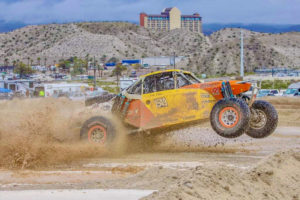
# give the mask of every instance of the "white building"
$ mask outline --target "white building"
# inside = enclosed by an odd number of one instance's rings
[[[159,57],[152,57],[142,58],[141,61],[141,65],[145,67],[149,66],[160,67],[172,66],[174,63],[174,56],[161,56]],[[183,56],[177,56],[179,57],[175,57],[175,64],[181,61],[186,57]]]
[[[25,93],[27,89],[28,90],[33,90],[35,81],[31,80],[0,80],[0,88],[4,88],[9,89],[15,92],[20,92]]]
[[[139,79],[137,78],[123,77],[120,79],[120,86],[121,90],[123,90],[127,88]]]
[[[55,83],[53,84],[44,84],[45,97],[50,97],[56,94],[67,93],[85,92],[86,91],[90,88],[88,84],[78,83]]]

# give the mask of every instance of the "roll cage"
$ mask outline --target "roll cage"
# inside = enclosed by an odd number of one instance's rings
[[[123,94],[134,95],[140,95],[157,92],[168,90],[181,88],[181,87],[193,84],[200,83],[202,82],[195,76],[191,73],[182,71],[176,71],[178,70],[174,71],[163,71],[159,73],[150,74],[142,77],[132,85],[125,90]]]

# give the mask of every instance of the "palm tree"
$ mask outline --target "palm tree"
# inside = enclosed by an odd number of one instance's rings
[[[15,68],[17,61],[16,60],[13,60],[13,65]]]
[[[27,57],[27,64],[29,67],[30,61],[30,57]]]
[[[32,67],[33,61],[33,59],[30,59],[30,64]]]
[[[100,65],[99,63],[98,68],[98,76],[102,78],[103,74],[104,66],[103,64]]]
[[[37,59],[39,67],[40,65],[41,58],[39,57]]]
[[[46,66],[47,58],[45,56],[44,61],[44,66]]]
[[[88,74],[89,69],[88,71],[88,69],[89,65],[88,67],[89,59],[89,55],[88,53],[85,57],[85,65],[87,76]]]
[[[103,55],[100,60],[101,60],[101,61],[104,65],[107,57],[106,55]]]
[[[102,60],[100,61],[104,64],[103,65],[100,69],[101,73],[100,76],[102,79],[103,71],[104,69],[107,56],[105,55],[103,55],[100,60]]]
[[[10,59],[6,58],[4,60],[4,65],[7,66],[9,65],[9,60]]]
[[[114,74],[117,78],[117,85],[119,88],[119,76],[122,76],[122,71],[125,71],[127,68],[120,63],[118,63],[113,71],[112,70],[113,76]]]
[[[9,65],[9,62],[8,58],[5,58],[4,61],[4,65],[7,66]],[[6,68],[6,72],[7,74],[7,69],[9,68]]]
[[[25,75],[32,74],[34,72],[32,68],[27,66],[27,65],[22,62],[19,62],[21,63],[17,63],[19,64],[15,67],[14,72],[20,75],[20,77],[23,77]]]

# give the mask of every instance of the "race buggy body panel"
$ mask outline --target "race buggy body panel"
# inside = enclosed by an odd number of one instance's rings
[[[203,83],[192,74],[190,72],[179,70],[166,70],[152,73],[142,76],[137,82],[117,96],[114,101],[112,111],[118,116],[127,124],[144,130],[180,124],[209,118],[212,108],[217,101],[223,98],[222,85],[223,81],[218,81]],[[232,89],[232,95],[236,95],[249,90],[252,84],[248,83],[238,83],[241,81],[228,81]]]
[[[215,81],[204,83],[199,80],[190,72],[179,70],[166,70],[151,73],[140,77],[140,79],[114,98],[111,112],[119,118],[128,129],[128,133],[158,133],[170,130],[169,128],[183,128],[192,124],[197,124],[202,120],[209,119],[212,129],[219,135],[226,138],[233,138],[238,137],[245,133],[252,138],[263,138],[269,136],[276,129],[278,122],[278,115],[276,109],[269,103],[262,100],[254,101],[256,95],[253,89],[251,98],[247,97],[243,93],[250,90],[251,83],[246,81]],[[103,116],[95,116],[85,121],[81,129],[80,137],[94,143],[101,143],[106,145],[114,141],[117,134],[113,120]],[[87,100],[85,105],[90,105],[95,101],[102,102],[111,96],[106,96]],[[155,131],[157,128],[165,131]]]

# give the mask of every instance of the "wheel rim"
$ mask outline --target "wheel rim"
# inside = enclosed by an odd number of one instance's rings
[[[261,110],[258,110],[258,109],[254,111],[253,117],[251,117],[250,124],[251,128],[257,129],[261,129],[262,128],[266,125],[267,121],[267,117],[265,113]]]
[[[235,108],[231,107],[225,107],[227,108],[223,108],[219,114],[219,121],[222,126],[226,128],[230,128],[234,127],[238,123],[239,119],[238,111]]]
[[[107,135],[106,130],[103,126],[99,125],[96,125],[92,126],[89,130],[88,134],[88,138],[89,142],[94,143],[99,143],[104,144],[106,141],[106,137]]]

